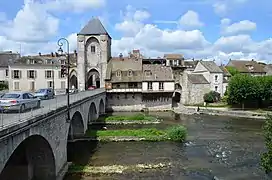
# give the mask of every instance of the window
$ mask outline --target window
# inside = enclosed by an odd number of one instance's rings
[[[9,75],[9,70],[7,68],[5,71],[5,76],[8,77]]]
[[[129,82],[128,85],[129,88],[137,88],[138,86],[138,84],[137,83],[133,83]]]
[[[128,72],[128,76],[132,76],[133,74],[133,73],[130,69]]]
[[[45,73],[45,77],[48,78],[52,78],[53,71],[51,70],[46,70]]]
[[[47,87],[50,88],[54,87],[53,86],[53,81],[48,81],[47,83]]]
[[[120,84],[118,84],[115,86],[119,89],[120,88]]]
[[[169,60],[170,64],[171,67],[173,64],[173,60]]]
[[[66,77],[64,73],[62,75],[61,71],[58,71],[58,75],[60,79],[63,78],[65,78]]]
[[[52,64],[54,62],[50,59],[47,59],[46,62],[48,64]]]
[[[66,87],[66,81],[61,81],[61,89],[65,89]]]
[[[14,82],[14,90],[20,90],[20,86],[19,82]]]
[[[153,89],[153,85],[152,82],[148,82],[148,90],[152,90]]]
[[[29,87],[30,91],[34,91],[35,89],[35,82],[33,81],[31,82],[30,83],[30,89]]]
[[[95,46],[91,46],[91,53],[95,53]]]
[[[20,79],[21,77],[21,71],[19,70],[13,70],[13,79]]]
[[[23,95],[23,99],[30,99],[27,93],[26,93],[24,94]]]
[[[164,83],[163,82],[159,82],[159,90],[163,90],[164,88]]]
[[[145,72],[145,76],[151,76],[151,74],[152,74],[150,70],[146,70]]]
[[[215,86],[215,90],[217,93],[218,89],[218,86]]]
[[[215,81],[218,81],[218,75],[215,75]]]
[[[60,61],[61,65],[65,65],[65,60],[63,59],[61,60]]]
[[[34,59],[29,59],[28,62],[30,64],[34,64],[35,63]]]
[[[125,99],[127,99],[128,98],[126,93],[125,95]]]
[[[120,70],[116,72],[116,76],[119,77],[121,76],[121,71]]]
[[[31,79],[37,78],[36,77],[36,71],[32,70],[28,70],[27,73],[27,77]]]

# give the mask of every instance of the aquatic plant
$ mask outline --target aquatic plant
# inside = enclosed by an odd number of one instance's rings
[[[272,115],[268,115],[267,119],[266,120],[263,128],[265,140],[265,144],[266,146],[267,152],[263,153],[261,159],[261,165],[265,171],[267,173],[268,173],[272,172]]]
[[[119,116],[115,115],[106,117],[105,120],[106,121],[136,121],[145,120],[147,121],[156,120],[156,118],[152,116],[146,115],[142,113],[139,113],[139,114],[124,116]]]
[[[182,142],[186,140],[187,133],[187,129],[183,126],[179,125],[181,126],[174,126],[167,129],[166,132],[169,139],[173,141],[177,141]]]

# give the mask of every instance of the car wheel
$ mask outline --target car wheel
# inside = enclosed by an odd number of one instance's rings
[[[41,104],[39,100],[37,103],[37,108],[41,108],[40,107]]]
[[[25,111],[25,105],[23,103],[20,107],[20,113],[26,112]]]

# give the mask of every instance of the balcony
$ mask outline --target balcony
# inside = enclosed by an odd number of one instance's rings
[[[142,89],[140,88],[120,88],[118,89],[108,89],[105,91],[111,93],[115,93],[130,92],[142,92]]]

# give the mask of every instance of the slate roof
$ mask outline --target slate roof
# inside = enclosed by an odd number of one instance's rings
[[[8,65],[12,64],[21,56],[17,53],[7,52],[0,52],[0,67],[8,67]]]
[[[197,61],[189,60],[185,60],[184,62],[184,66],[190,68],[195,68],[196,64],[197,66],[198,61],[196,60]]]
[[[109,35],[105,28],[101,22],[100,19],[95,17],[96,18],[92,18],[83,28],[78,34],[81,35]]]
[[[253,60],[249,61],[241,60],[230,60],[227,66],[231,66],[236,68],[240,73],[266,73],[263,67],[257,62]],[[254,67],[251,69],[248,67],[250,66]]]
[[[159,64],[144,64],[143,67],[143,81],[174,81],[172,69],[173,68],[169,67]],[[147,76],[145,72],[147,71],[151,71],[151,74]]]
[[[209,72],[214,73],[223,73],[223,71],[218,67],[214,61],[199,61]]]
[[[210,84],[202,74],[188,74],[188,80],[193,84]]]

